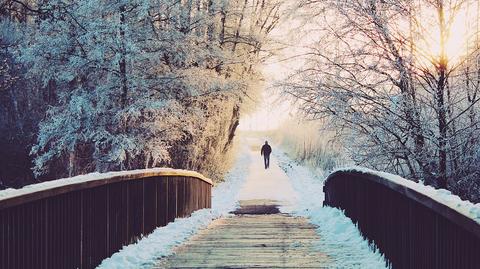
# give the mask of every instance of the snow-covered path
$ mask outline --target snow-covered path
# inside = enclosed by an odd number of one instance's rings
[[[309,219],[309,222],[317,226],[317,233],[321,239],[317,242],[317,249],[328,255],[332,263],[331,268],[367,268],[375,269],[386,268],[386,262],[383,256],[378,251],[375,246],[370,245],[361,235],[358,229],[349,218],[346,217],[342,211],[335,208],[327,207],[323,207],[324,196],[323,189],[323,182],[326,176],[320,171],[314,171],[313,170],[298,164],[281,151],[274,152],[274,160],[275,164],[280,166],[287,175],[299,199],[290,212],[293,216],[301,216]]]
[[[320,249],[316,249],[316,243],[321,239],[316,232],[316,226],[312,224],[303,216],[291,216],[290,214],[280,213],[278,206],[283,210],[294,207],[297,203],[298,197],[287,175],[273,161],[269,169],[263,169],[263,159],[254,145],[250,144],[251,150],[247,153],[251,159],[245,181],[238,194],[239,208],[232,213],[236,215],[215,220],[206,228],[200,230],[197,234],[175,249],[174,254],[161,260],[155,268],[290,268],[331,268],[330,258]]]
[[[296,204],[298,199],[296,191],[294,190],[289,178],[282,169],[278,166],[272,157],[270,169],[264,169],[263,158],[260,153],[253,150],[249,151],[251,161],[248,170],[247,177],[244,184],[240,190],[238,198],[240,200],[257,200],[257,199],[278,201],[283,206],[292,206]]]
[[[158,265],[158,260],[173,254],[173,251],[186,242],[188,243],[195,234],[200,234],[219,219],[232,218],[231,212],[239,206],[239,201],[250,201],[254,200],[273,201],[281,206],[280,210],[293,216],[303,218],[312,224],[317,235],[312,252],[321,253],[328,256],[329,263],[328,268],[385,268],[385,263],[383,257],[363,239],[354,224],[337,209],[322,207],[323,201],[323,175],[295,163],[278,149],[274,148],[274,153],[271,159],[270,169],[265,170],[263,166],[263,159],[258,151],[262,141],[251,138],[245,140],[244,149],[240,152],[236,163],[231,172],[227,175],[225,182],[215,187],[212,193],[212,209],[199,210],[190,217],[176,220],[165,227],[158,228],[150,235],[144,238],[135,244],[124,247],[121,251],[104,261],[98,268],[151,268]],[[271,234],[272,239],[279,235]]]
[[[251,160],[248,175],[239,195],[239,200],[250,200],[254,199],[275,200],[281,205],[281,212],[290,214],[294,216],[307,218],[309,222],[317,226],[317,233],[320,239],[317,243],[317,250],[328,255],[332,263],[328,267],[335,268],[386,268],[386,263],[383,256],[363,238],[355,225],[339,210],[335,208],[323,207],[324,196],[323,189],[323,182],[326,175],[321,171],[316,171],[298,164],[290,158],[280,149],[273,147],[273,152],[270,162],[270,168],[265,170],[263,166],[263,160],[256,145],[261,145],[263,141],[251,138],[247,140],[250,147]]]

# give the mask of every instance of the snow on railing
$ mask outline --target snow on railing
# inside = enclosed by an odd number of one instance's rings
[[[178,217],[186,217],[196,210],[211,207],[211,189],[213,184],[211,180],[196,172],[163,168],[103,173],[95,173],[36,184],[17,189],[0,190],[0,268],[35,268],[39,269],[72,268],[88,269],[94,268],[103,260],[119,250],[124,246],[133,243],[141,237],[150,233],[157,227],[164,226]]]
[[[363,167],[357,166],[349,166],[351,167],[339,168],[332,172],[333,175],[337,172],[352,172],[361,173],[369,175],[374,175],[391,182],[408,188],[416,191],[442,204],[475,221],[480,224],[480,203],[475,204],[467,200],[463,200],[458,196],[445,189],[435,189],[434,187],[415,182],[394,174],[378,171]]]
[[[35,184],[27,185],[19,189],[15,189],[11,188],[0,191],[0,209],[16,204],[13,200],[19,197],[18,202],[22,203],[28,200],[27,196],[31,197],[31,199],[44,198],[49,194],[40,195],[44,193],[48,192],[54,195],[70,191],[72,187],[77,190],[90,187],[103,185],[128,180],[159,176],[179,176],[197,178],[213,186],[212,180],[197,172],[188,170],[167,168],[152,168],[150,169],[143,169],[102,173],[97,172],[49,181],[47,181]]]
[[[445,190],[439,190],[388,173],[380,172],[360,167],[350,167],[336,170],[327,177],[324,186],[325,198],[324,205],[338,208],[344,210],[346,216],[352,219],[364,236],[374,243],[385,256],[394,268],[477,268],[480,264],[480,205],[465,201]]]

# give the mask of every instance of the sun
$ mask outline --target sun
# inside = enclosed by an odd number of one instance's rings
[[[463,5],[462,7],[454,9],[444,8],[444,14],[445,22],[443,27],[444,37],[442,42],[442,28],[440,23],[438,11],[429,7],[418,8],[419,14],[415,29],[418,33],[418,38],[414,41],[418,59],[421,63],[436,64],[440,58],[445,57],[449,65],[457,65],[468,53],[474,46],[477,36],[478,30],[478,7],[479,3],[477,2],[474,7]]]

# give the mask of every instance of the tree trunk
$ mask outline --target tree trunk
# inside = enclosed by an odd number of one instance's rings
[[[68,175],[68,177],[70,177],[74,176],[75,172],[75,159],[76,161],[75,154],[75,150],[69,153]]]
[[[402,105],[402,112],[405,116],[406,123],[411,132],[408,132],[409,137],[414,141],[414,158],[423,173],[425,177],[432,177],[432,172],[427,163],[427,158],[424,147],[425,145],[425,137],[420,120],[420,116],[416,102],[416,90],[413,81],[414,81],[413,72],[409,67],[408,63],[401,54],[399,49],[393,39],[388,28],[385,18],[382,19],[381,9],[377,9],[376,1],[373,1],[370,6],[371,10],[371,14],[370,15],[375,22],[377,32],[383,39],[383,40],[387,45],[389,51],[393,58],[393,65],[398,71],[400,76],[396,84],[403,98]],[[412,18],[410,18],[409,26],[410,50],[413,55],[414,45],[412,30]],[[413,13],[413,7],[410,5],[410,12]]]
[[[439,21],[440,33],[440,55],[437,67],[438,78],[436,92],[436,99],[438,123],[438,129],[439,133],[438,140],[438,151],[439,155],[438,164],[439,173],[438,178],[438,184],[440,188],[447,188],[447,151],[446,147],[447,143],[447,118],[444,96],[445,89],[447,82],[447,74],[448,62],[445,48],[446,38],[446,34],[445,15],[443,3],[442,1],[438,1],[438,5],[437,9]]]
[[[246,5],[247,7],[248,0],[245,0],[243,5],[239,20],[237,26],[235,33],[235,36],[232,48],[232,53],[235,53],[239,38],[243,20],[245,15]]]
[[[121,101],[120,99],[122,109],[126,107],[128,102],[128,84],[127,80],[126,61],[126,57],[125,24],[125,15],[126,9],[124,4],[120,8],[120,39],[121,49],[120,47],[121,53],[121,57],[119,63],[119,68],[121,80]]]
[[[227,14],[225,8],[226,7],[222,7],[221,14],[220,28],[219,35],[219,42],[221,47],[223,47],[225,39],[225,30],[226,18]]]
[[[184,5],[181,11],[182,12],[180,18],[181,16],[181,27],[180,31],[185,34],[188,34],[186,33],[190,32],[191,20],[191,13],[193,2],[193,0],[187,0]]]

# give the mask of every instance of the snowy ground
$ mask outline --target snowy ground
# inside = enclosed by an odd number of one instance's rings
[[[292,209],[296,205],[298,200],[297,193],[293,188],[289,178],[279,166],[272,162],[268,170],[264,169],[263,157],[261,156],[259,151],[255,151],[251,150],[249,154],[252,161],[248,170],[248,174],[245,182],[241,189],[240,188],[238,199],[241,200],[273,200],[281,202],[282,207],[284,212]],[[254,140],[249,143],[261,142]]]
[[[346,218],[341,211],[331,208],[323,208],[323,176],[295,163],[276,148],[269,170],[263,169],[263,160],[256,145],[261,142],[255,139],[245,139],[246,144],[244,150],[240,152],[238,160],[224,182],[213,189],[212,208],[198,211],[188,218],[176,220],[165,227],[158,228],[150,235],[144,238],[137,243],[125,247],[120,251],[104,261],[98,268],[150,268],[160,257],[172,254],[172,248],[179,245],[202,228],[207,226],[214,219],[227,216],[236,207],[239,200],[265,199],[281,201],[281,211],[308,218],[314,224],[319,226],[317,231],[321,238],[317,245],[319,251],[328,255],[332,263],[331,268],[385,268],[385,262],[382,256],[368,245],[350,219]]]
[[[293,209],[288,209],[291,214],[308,218],[310,222],[318,226],[317,232],[321,238],[317,245],[318,249],[328,255],[334,263],[332,268],[386,268],[386,263],[384,258],[375,247],[371,246],[361,235],[356,226],[339,209],[328,207],[323,207],[324,196],[323,187],[324,175],[319,171],[314,172],[310,169],[297,164],[285,154],[277,150],[274,153],[274,161],[284,170],[299,198]]]

